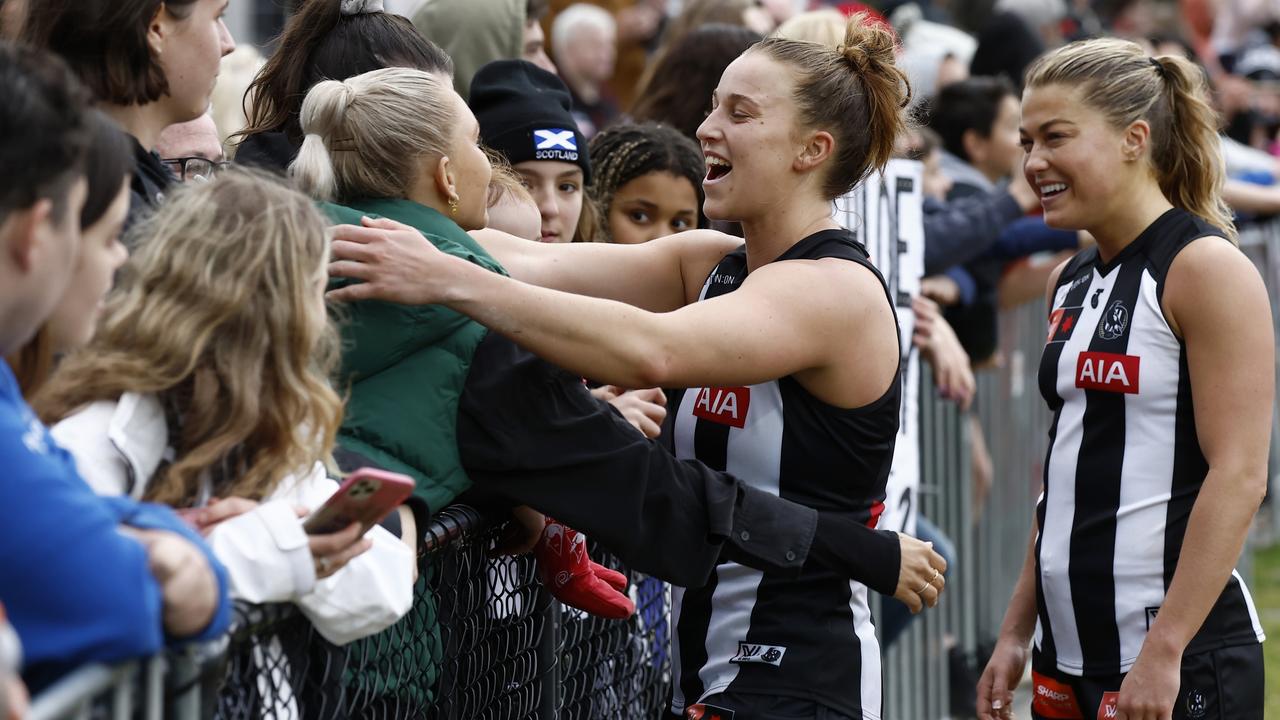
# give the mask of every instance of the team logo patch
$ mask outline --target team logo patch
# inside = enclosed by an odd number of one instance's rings
[[[1118,704],[1119,692],[1104,692],[1098,709],[1097,720],[1113,720],[1118,717]]]
[[[1083,309],[1082,307],[1073,307],[1071,308],[1061,308],[1053,311],[1050,316],[1047,343],[1064,342],[1069,339]]]
[[[1208,703],[1204,693],[1196,689],[1192,689],[1187,694],[1185,702],[1185,706],[1188,718],[1195,720],[1206,716]]]
[[[696,397],[692,414],[698,418],[742,429],[745,425],[750,403],[750,390],[746,387],[729,387],[725,388],[700,388]]]
[[[1104,340],[1114,340],[1122,336],[1128,325],[1129,319],[1129,313],[1121,301],[1117,300],[1110,305],[1101,318],[1098,329],[1098,337]]]
[[[1132,394],[1139,394],[1139,379],[1140,357],[1112,353],[1094,352],[1081,352],[1078,357],[1075,386],[1083,389]]]
[[[776,667],[781,665],[782,659],[786,651],[786,647],[755,644],[739,642],[738,652],[729,662],[738,664],[751,663],[769,664]]]
[[[1055,720],[1083,720],[1073,689],[1068,685],[1033,671],[1032,677],[1034,689],[1032,709],[1038,716]]]
[[[732,720],[735,716],[735,711],[730,709],[703,703],[697,703],[687,707],[685,713],[686,720]]]

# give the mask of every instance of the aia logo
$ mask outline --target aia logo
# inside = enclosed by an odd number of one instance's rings
[[[1097,715],[1097,720],[1113,720],[1118,717],[1118,704],[1119,692],[1104,692],[1102,698]]]
[[[1079,307],[1057,309],[1052,312],[1049,319],[1049,330],[1046,343],[1063,342],[1069,339],[1083,309]]]
[[[1075,386],[1083,389],[1132,394],[1139,393],[1139,376],[1140,358],[1136,356],[1098,352],[1081,352],[1078,357]]]
[[[755,644],[743,642],[739,642],[738,652],[729,662],[734,663],[758,663],[779,666],[786,651],[786,647]]]
[[[742,429],[745,425],[750,403],[750,389],[746,387],[730,387],[726,388],[700,388],[696,397],[692,414],[698,418]]]

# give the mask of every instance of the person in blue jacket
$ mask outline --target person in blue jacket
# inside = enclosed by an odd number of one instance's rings
[[[78,665],[155,654],[168,642],[204,640],[225,632],[230,620],[226,573],[201,540],[167,508],[125,500],[98,498],[82,480],[70,455],[57,446],[24,400],[9,366],[0,362],[0,549],[0,598],[24,647],[26,682],[35,693]],[[0,146],[0,167],[7,169],[0,183],[0,356],[26,342],[54,309],[70,281],[79,251],[79,213],[87,192],[82,163],[88,140],[85,117],[89,98],[61,61],[42,52],[0,44]]]

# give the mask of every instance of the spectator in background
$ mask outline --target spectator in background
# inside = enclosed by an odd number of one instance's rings
[[[7,365],[0,363],[0,467],[5,468],[0,488],[0,546],[8,549],[0,566],[0,597],[26,651],[25,681],[36,692],[73,668],[88,662],[109,662],[158,653],[166,639],[207,639],[226,631],[230,618],[225,573],[198,537],[166,508],[127,501],[106,501],[94,496],[76,471],[72,458],[59,447],[25,402]],[[63,63],[47,54],[0,45],[0,153],[0,165],[7,169],[0,183],[0,336],[0,355],[10,352],[29,340],[55,309],[70,281],[80,243],[79,216],[85,201],[84,154],[90,138],[84,118],[88,99]]]
[[[1018,128],[1020,105],[1014,88],[1008,79],[976,77],[942,88],[930,109],[928,124],[941,137],[943,145],[942,169],[954,182],[948,197],[952,199],[994,190],[999,182],[1008,178],[1021,158]]]
[[[453,62],[445,52],[422,36],[406,18],[377,10],[377,2],[340,3],[333,0],[306,0],[290,19],[275,51],[250,86],[246,97],[250,107],[248,126],[234,137],[236,163],[261,167],[283,173],[296,156],[303,139],[298,120],[303,99],[310,88],[323,79],[342,79],[385,67],[409,67],[448,76],[453,72]]]
[[[234,50],[235,44],[221,18],[226,0],[43,0],[39,12],[29,14],[23,28],[22,38],[32,46],[49,50],[63,57],[95,96],[98,104],[134,138],[136,165],[133,177],[129,224],[158,207],[167,189],[176,180],[153,152],[161,131],[169,125],[194,119],[207,111],[222,58]]]
[[[594,229],[583,232],[585,186],[592,176],[587,141],[572,118],[570,93],[560,78],[525,61],[504,60],[491,63],[477,72],[472,87],[470,106],[479,123],[481,142],[504,157],[522,178],[538,206],[542,217],[540,242],[573,242],[593,239]],[[588,216],[594,222],[594,213]]]
[[[226,147],[229,139],[249,125],[245,99],[250,86],[266,62],[261,53],[255,46],[246,44],[239,47],[221,61],[221,68],[211,101],[210,111],[218,131],[219,140]]]
[[[617,46],[617,28],[613,17],[606,11],[594,5],[580,3],[571,6],[558,15],[552,27],[552,45],[554,57],[560,75],[571,94],[573,115],[584,136],[589,138],[607,126],[618,115],[618,108],[606,84],[614,74]]]
[[[322,504],[338,487],[325,468],[342,415],[342,401],[328,382],[339,348],[322,301],[329,244],[323,218],[305,197],[265,178],[240,171],[175,190],[170,201],[134,231],[146,234],[105,311],[101,331],[88,347],[67,357],[33,403],[52,428],[53,436],[72,453],[83,477],[98,494],[144,499],[190,510],[186,518],[202,532],[228,570],[232,595],[250,603],[293,602],[328,641],[342,645],[386,628],[408,611],[412,598],[416,522],[408,507],[398,512],[400,538],[376,525],[363,538],[358,523],[331,533],[306,533],[301,517]]]
[[[838,10],[830,7],[794,15],[781,24],[774,32],[776,36],[819,43],[828,47],[836,47],[843,41],[845,18]]]
[[[28,0],[0,0],[0,38],[13,41],[19,38],[25,18]]]
[[[672,18],[662,36],[662,43],[658,51],[659,58],[670,48],[682,42],[687,36],[701,28],[714,24],[724,24],[746,28],[761,36],[768,35],[775,27],[773,19],[757,0],[687,0],[683,5],[680,14]]]
[[[902,43],[901,65],[908,75],[913,88],[913,103],[922,107],[945,86],[966,79],[969,75],[969,65],[976,48],[976,41],[968,34],[951,26],[925,19],[923,10],[914,1],[900,5],[888,16]]]
[[[595,178],[588,188],[589,195],[596,204],[605,220],[603,225],[606,241],[627,244],[636,244],[690,229],[706,227],[707,221],[701,210],[703,198],[702,183],[705,173],[702,151],[698,145],[669,126],[653,123],[617,125],[591,139],[590,150],[595,166]]]
[[[198,179],[207,180],[216,172],[224,168],[227,164],[217,128],[211,115],[207,113],[194,120],[169,126],[161,134],[157,142],[156,150],[162,161],[181,182],[188,182]]]
[[[584,0],[611,12],[617,27],[617,57],[614,74],[607,85],[611,94],[623,111],[629,110],[634,100],[637,86],[648,62],[650,54],[666,19],[667,0]],[[572,0],[550,0],[550,11],[543,19],[542,24],[549,36],[558,14],[575,2]]]
[[[472,79],[480,68],[496,60],[522,59],[554,74],[557,69],[546,53],[544,32],[538,20],[547,12],[547,0],[428,0],[414,16],[413,23],[423,37],[439,45],[452,59],[455,69],[453,80],[455,89],[463,99],[469,99]]]
[[[538,242],[541,236],[541,216],[537,204],[525,186],[524,181],[503,158],[494,154],[489,157],[493,172],[489,187],[487,228],[500,231],[527,240]]]
[[[87,117],[90,142],[85,161],[87,192],[78,220],[82,238],[73,277],[55,310],[33,338],[7,358],[24,397],[32,398],[52,374],[56,357],[87,344],[96,330],[103,302],[112,285],[114,275],[127,258],[127,252],[120,238],[130,201],[129,180],[133,165],[132,145],[125,134],[102,111],[90,110]]]
[[[632,115],[638,121],[651,121],[670,125],[688,138],[696,140],[696,130],[710,112],[712,94],[725,68],[751,46],[763,39],[759,33],[739,25],[716,23],[699,27],[664,48],[655,58],[642,81]]]
[[[1016,88],[1021,88],[1025,70],[1045,49],[1045,43],[1020,16],[1012,12],[1004,12],[991,16],[977,36],[978,44],[969,68],[973,76],[1003,77]]]

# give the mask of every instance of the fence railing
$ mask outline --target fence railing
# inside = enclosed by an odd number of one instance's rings
[[[292,606],[240,606],[234,633],[225,645],[111,668],[91,667],[74,674],[35,699],[34,720],[61,718],[425,718],[429,719],[618,718],[642,720],[664,717],[670,682],[670,589],[663,583],[631,572],[631,591],[639,610],[629,621],[608,621],[563,608],[540,586],[531,557],[491,558],[487,554],[499,528],[474,510],[455,505],[436,516],[426,532],[414,605],[408,616],[384,633],[339,649],[325,641]],[[964,691],[973,678],[955,674],[958,662],[978,671],[995,636],[1023,560],[1041,479],[1049,416],[1038,394],[1036,374],[1046,326],[1042,301],[1001,314],[999,369],[980,372],[974,409],[993,463],[992,485],[980,506],[975,505],[970,450],[971,418],[936,397],[926,367],[921,374],[921,509],[954,543],[957,555],[941,605],[918,619],[885,654],[885,719],[920,720],[967,716],[949,712],[952,689]],[[1280,286],[1280,227],[1244,236],[1243,246],[1263,270],[1274,295]],[[592,557],[615,568],[619,564],[600,548],[592,548]],[[1274,479],[1279,445],[1272,442]]]

